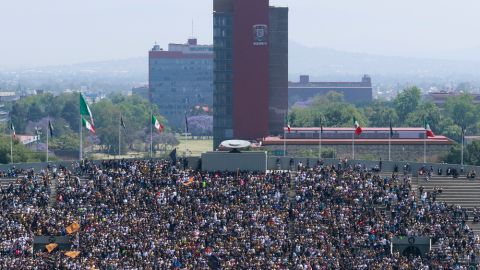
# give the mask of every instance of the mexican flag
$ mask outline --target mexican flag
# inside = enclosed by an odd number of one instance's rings
[[[392,125],[392,124],[391,120],[389,124],[390,130],[390,138],[393,137],[394,133]]]
[[[289,133],[291,132],[291,128],[288,115],[286,115],[285,118],[285,122],[287,129]]]
[[[353,119],[354,125],[354,129],[355,135],[359,136],[362,133],[362,129],[357,120],[355,118]]]
[[[80,94],[80,114],[81,116],[86,115],[84,116],[89,116],[91,124],[94,125],[93,116],[89,107],[85,99],[81,93]]]
[[[82,125],[93,134],[95,134],[95,130],[93,125],[92,124],[91,125],[89,121],[82,117]]]
[[[152,116],[152,124],[159,133],[162,133],[164,128],[164,127],[157,119],[153,114]]]
[[[435,137],[435,136],[430,127],[427,121],[425,119],[424,123],[424,127],[426,132],[427,137]]]
[[[12,137],[13,137],[15,140],[16,136],[15,128],[12,122],[11,123],[10,128]]]
[[[50,137],[53,137],[54,135],[54,129],[52,124],[49,120],[48,122],[48,126],[50,134]]]

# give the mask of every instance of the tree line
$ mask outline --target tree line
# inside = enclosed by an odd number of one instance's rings
[[[124,154],[130,151],[136,151],[143,152],[149,150],[145,143],[150,141],[151,112],[165,125],[165,132],[160,134],[156,131],[153,136],[154,150],[166,149],[167,146],[175,146],[179,143],[175,136],[171,134],[167,122],[158,112],[158,107],[150,104],[147,100],[137,96],[127,96],[114,94],[89,105],[94,117],[95,133],[94,137],[85,130],[83,134],[86,145],[95,145],[101,152],[109,154],[119,154],[119,130],[121,134],[121,146],[120,153]],[[79,93],[65,93],[58,95],[46,94],[28,96],[6,105],[10,112],[11,120],[14,125],[17,134],[29,134],[34,135],[41,129],[41,142],[45,143],[49,120],[52,124],[55,135],[49,139],[49,150],[77,152],[79,148],[79,132],[80,126],[79,103]],[[28,153],[35,154],[25,146],[19,146],[14,153],[27,153],[13,160],[18,162],[44,161],[44,155],[36,153],[33,157],[29,157]],[[10,152],[8,147],[4,161],[0,152],[0,162],[4,163],[9,161]],[[9,125],[4,125],[4,134],[9,134]],[[9,146],[9,136],[0,140]],[[125,127],[120,126],[120,117],[124,121]],[[4,149],[0,147],[0,151]]]
[[[430,126],[435,134],[441,134],[453,139],[456,143],[451,152],[444,160],[450,163],[460,163],[460,154],[454,155],[459,151],[462,134],[471,135],[477,134],[480,129],[480,105],[475,103],[472,95],[466,93],[451,97],[446,102],[444,107],[440,108],[433,102],[422,100],[421,91],[418,87],[409,87],[398,94],[396,98],[391,101],[377,100],[371,103],[358,105],[346,103],[341,93],[331,92],[324,96],[317,96],[310,101],[311,105],[307,107],[293,107],[289,114],[290,125],[294,127],[317,127],[321,124],[325,127],[353,127],[353,118],[359,121],[361,127],[389,127],[390,123],[394,127],[422,127],[425,119],[429,122]],[[480,149],[480,142],[474,142],[465,148],[465,163],[480,165],[480,157],[475,149]]]
[[[460,155],[456,155],[460,148],[462,133],[469,135],[477,134],[480,129],[480,105],[476,104],[470,94],[462,94],[448,99],[444,107],[439,108],[432,102],[422,100],[420,88],[410,87],[399,93],[393,101],[377,100],[368,104],[355,105],[345,102],[343,95],[333,91],[325,96],[318,96],[313,99],[310,106],[303,108],[294,106],[289,114],[290,125],[294,127],[317,127],[321,124],[325,127],[351,127],[353,118],[357,119],[362,127],[388,127],[391,121],[393,127],[422,127],[424,119],[427,119],[434,133],[444,135],[456,141],[451,153],[446,158],[446,162],[459,163]],[[161,150],[178,144],[178,140],[169,132],[168,123],[158,112],[158,106],[150,107],[149,101],[140,97],[114,94],[90,105],[95,120],[96,136],[86,136],[87,142],[97,145],[101,152],[115,154],[119,152],[118,135],[121,116],[124,121],[126,129],[121,128],[122,154],[131,151],[148,151],[146,143],[150,141],[151,109],[166,128],[166,132],[161,134],[154,133],[155,150]],[[35,134],[35,129],[42,128],[41,141],[45,143],[48,121],[52,122],[55,135],[50,141],[50,149],[57,151],[78,151],[80,121],[78,93],[64,93],[60,95],[44,94],[26,97],[5,106],[10,110],[11,119],[16,129],[17,134]],[[14,147],[18,157],[14,159],[19,162],[32,161],[43,161],[43,155],[36,153],[17,143]],[[199,116],[189,118],[190,130],[197,128],[202,134],[211,132],[211,116]],[[465,162],[480,165],[479,149],[480,143],[474,142],[465,148]],[[0,147],[0,162],[4,163],[9,161],[9,147]],[[0,137],[1,145],[9,146],[9,136]],[[4,134],[8,134],[9,125],[3,125]]]

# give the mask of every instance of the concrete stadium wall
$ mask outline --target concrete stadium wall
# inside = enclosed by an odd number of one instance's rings
[[[210,152],[202,154],[202,171],[232,171],[243,170],[263,172],[267,171],[267,152],[244,152],[240,153],[218,152]]]
[[[289,170],[295,168],[300,161],[305,165],[309,163],[311,167],[317,163],[317,159],[313,158],[283,157],[267,156],[266,152],[244,152],[239,154],[223,152],[211,152],[202,154],[202,158],[198,157],[188,157],[188,167],[194,169],[202,169],[207,171],[216,170],[227,170],[236,171],[237,169],[244,170],[262,171],[269,170]],[[10,169],[14,166],[18,169],[28,169],[33,168],[36,170],[40,170],[46,167],[48,164],[58,166],[62,165],[68,168],[71,168],[72,161],[63,161],[59,162],[26,163],[6,164],[0,165],[0,170],[5,171]],[[400,161],[382,161],[382,172],[392,172],[396,164],[400,173],[403,171],[403,166],[408,163],[411,167],[411,171],[414,175],[425,164]],[[439,167],[445,173],[448,168],[454,168],[461,173],[461,165],[454,164],[426,163],[427,168],[433,167],[435,173]],[[349,160],[347,164],[361,164],[368,168],[372,168],[379,164],[379,161],[363,160]],[[480,173],[480,166],[464,165],[464,173],[474,169],[477,173]],[[325,165],[337,165],[340,161],[337,159],[323,159]],[[290,159],[293,159],[294,168],[290,166]],[[93,161],[98,164],[104,160]],[[137,160],[135,159],[127,159],[130,160]]]
[[[443,170],[444,174],[448,168],[457,169],[458,172],[461,172],[461,165],[457,164],[423,163],[416,163],[401,161],[382,161],[382,172],[393,172],[395,165],[398,166],[399,173],[403,171],[403,166],[406,164],[410,164],[411,172],[415,175],[418,170],[424,166],[428,169],[432,166],[435,172],[440,168]],[[317,163],[317,159],[313,158],[284,157],[277,157],[269,156],[268,161],[267,170],[288,170],[293,168],[290,165],[290,160],[293,159],[293,163],[295,168],[299,162],[302,162],[305,166],[308,162],[312,167]],[[373,168],[378,165],[379,165],[379,161],[363,160],[353,160],[355,161],[348,160],[348,165],[357,164],[361,164],[367,168]],[[475,170],[478,174],[480,171],[480,166],[464,165],[463,170],[465,173],[471,170]],[[339,159],[324,159],[323,161],[325,165],[336,165],[339,163]]]
[[[6,171],[14,167],[17,169],[34,169],[37,171],[45,168],[49,163],[52,167],[54,165],[58,167],[63,166],[69,168],[73,167],[71,166],[75,161],[59,161],[53,162],[25,163],[3,164],[0,165],[0,171]],[[188,168],[199,169],[201,165],[201,161],[200,157],[187,157],[188,163]],[[94,160],[93,162],[96,164],[101,164],[104,160]],[[139,160],[138,158],[136,159],[124,159],[127,160]],[[152,160],[157,160],[161,158],[155,158]],[[182,166],[182,164],[179,165]]]
[[[423,161],[424,149],[422,145],[403,144],[405,145],[391,145],[391,159],[396,160],[409,161],[414,162]],[[388,145],[355,145],[355,157],[358,159],[377,159],[388,160]],[[287,155],[292,156],[318,156],[319,144],[313,144],[309,145],[287,145]],[[426,152],[427,162],[441,162],[443,157],[451,151],[451,145],[435,145],[427,145]],[[332,150],[338,158],[343,157],[351,159],[352,153],[352,144],[333,145],[330,144],[321,146],[323,151]],[[283,151],[283,145],[266,145],[265,149],[269,151]]]

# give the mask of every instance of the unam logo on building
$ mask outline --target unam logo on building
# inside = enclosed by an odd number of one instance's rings
[[[253,36],[254,40],[253,44],[256,46],[266,46],[268,43],[268,26],[264,24],[255,24],[257,25],[253,25]]]

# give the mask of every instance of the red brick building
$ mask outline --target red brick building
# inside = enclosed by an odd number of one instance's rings
[[[214,147],[218,146],[222,140],[234,139],[256,140],[271,134],[282,134],[283,120],[288,104],[288,8],[281,8],[269,7],[269,0],[214,0],[214,95],[213,99],[214,119]]]

